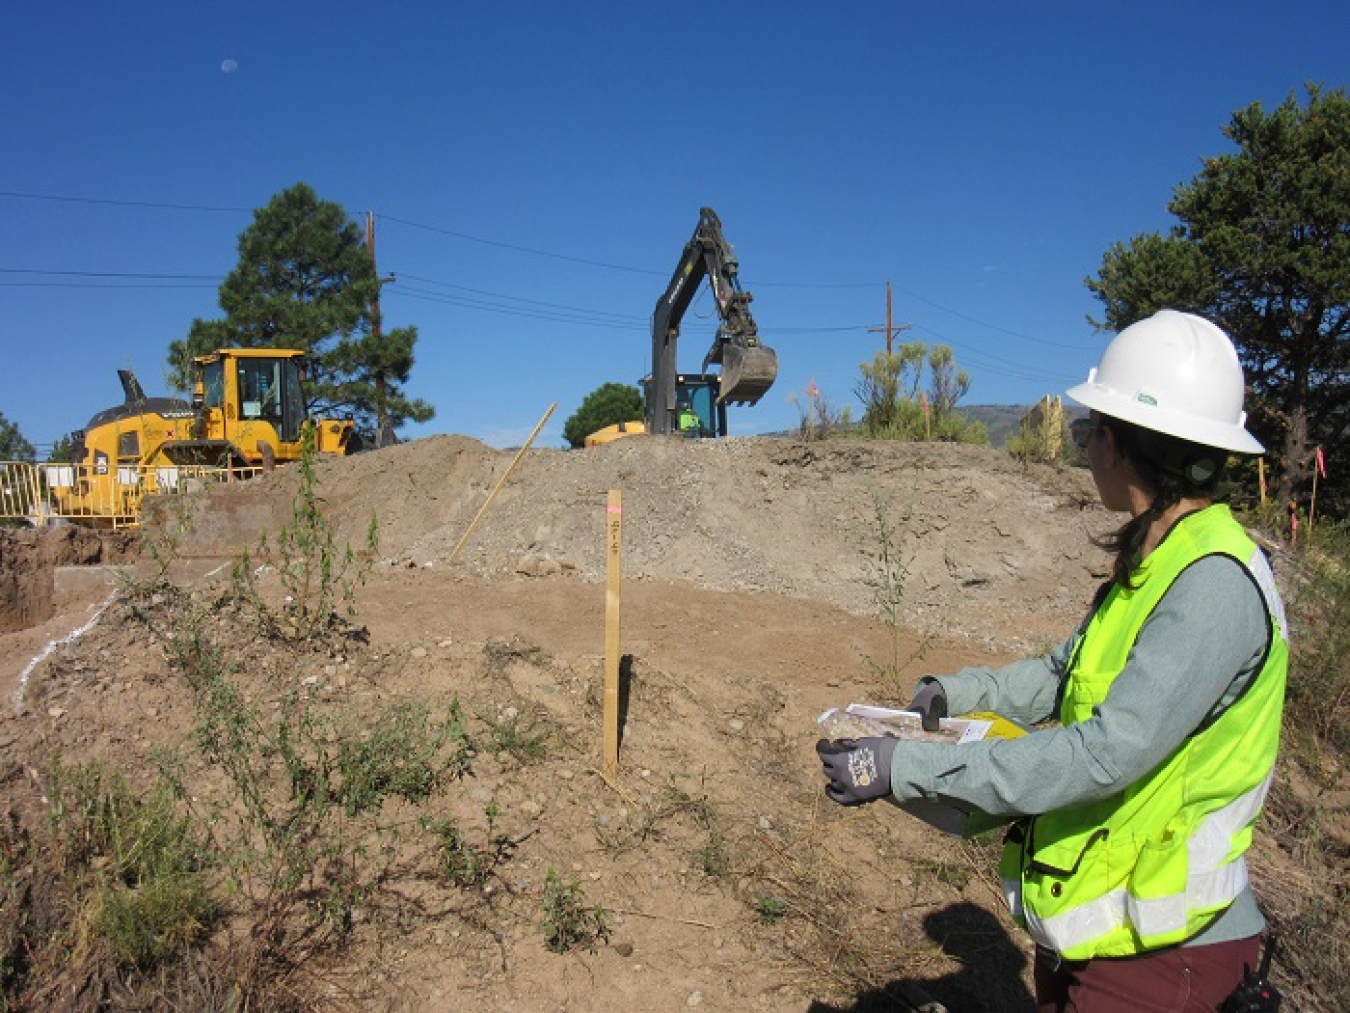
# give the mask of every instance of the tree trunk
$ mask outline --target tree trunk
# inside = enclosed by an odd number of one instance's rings
[[[1284,464],[1277,487],[1278,500],[1292,508],[1296,503],[1308,476],[1308,436],[1306,408],[1301,404],[1296,404],[1289,413],[1284,450]]]

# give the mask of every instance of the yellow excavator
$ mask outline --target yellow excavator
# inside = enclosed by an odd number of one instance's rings
[[[645,404],[645,419],[619,423],[593,433],[584,440],[588,447],[638,433],[665,435],[674,433],[693,438],[726,436],[727,430],[726,407],[732,404],[755,405],[768,390],[777,377],[777,354],[762,342],[749,307],[754,296],[741,288],[738,277],[738,261],[723,234],[720,219],[712,209],[702,207],[698,223],[667,286],[656,304],[652,319],[652,372],[642,382]],[[720,321],[716,336],[697,374],[681,374],[677,368],[677,352],[681,321],[705,277],[709,280]],[[720,372],[708,373],[709,365],[720,365]]]
[[[301,350],[259,349],[222,349],[194,359],[194,389],[191,402],[169,397],[147,397],[131,371],[119,370],[125,402],[95,414],[84,429],[72,433],[72,465],[42,465],[42,480],[56,515],[96,526],[135,526],[141,498],[148,493],[177,491],[181,480],[192,478],[241,479],[276,465],[301,458],[305,429],[312,428],[319,453],[346,454],[356,449],[355,425],[351,420],[310,420],[303,391],[306,360]]]

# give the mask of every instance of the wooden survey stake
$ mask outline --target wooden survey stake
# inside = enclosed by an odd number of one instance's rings
[[[606,533],[607,560],[604,691],[603,714],[603,775],[612,785],[617,781],[619,740],[620,600],[621,596],[622,510],[620,490],[610,490],[608,494],[605,529]]]
[[[551,404],[525,443],[521,446],[503,474],[496,484],[450,555],[447,562],[454,563],[498,493],[546,423],[556,407],[556,402]]]

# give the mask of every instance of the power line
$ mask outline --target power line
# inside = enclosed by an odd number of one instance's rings
[[[381,214],[382,219],[409,227],[451,236],[467,241],[542,257],[561,260],[623,272],[661,276],[662,272],[620,265],[541,250],[528,247],[491,240],[444,228],[415,222],[387,215]]]
[[[964,342],[952,340],[924,325],[920,325],[918,329],[967,356],[1005,367],[1001,369],[996,366],[982,365],[981,368],[1009,378],[1030,381],[1038,381],[1044,379],[1053,379],[1074,382],[1077,378],[1063,374],[1027,368],[1026,363],[1009,360],[969,346]]]
[[[219,282],[224,279],[219,275],[201,275],[140,272],[119,272],[7,268],[0,268],[0,274],[15,274],[69,277],[112,278],[172,280],[212,281]]]
[[[936,302],[897,286],[897,290],[910,297],[967,322],[1010,336],[1048,346],[1076,350],[1081,350],[1083,346],[1051,341],[1047,339],[1037,337],[985,322],[944,306]]]
[[[0,191],[0,197],[67,203],[94,204],[117,206],[174,210],[241,213],[251,213],[256,209],[233,207],[184,204],[157,202],[78,197],[10,191]]]
[[[28,281],[14,282],[0,281],[0,287],[9,288],[27,287],[34,288],[85,289],[107,289],[116,290],[147,289],[172,290],[205,289],[218,287],[212,284],[203,283],[187,284],[146,284],[128,283],[124,284],[91,282],[86,283],[72,282],[54,282]]]
[[[666,272],[583,258],[485,238],[450,229],[388,215],[379,214],[385,220],[411,228],[454,237],[466,241],[535,256],[571,262],[604,269],[664,278]],[[252,213],[255,209],[241,207],[97,198],[0,190],[0,197],[54,202],[187,211],[242,213]],[[911,298],[970,324],[1033,343],[1057,348],[1081,350],[1083,346],[1054,341],[996,325],[954,309],[897,285],[896,290]],[[46,271],[8,269],[5,273],[29,273],[55,276],[204,281],[220,281],[219,276],[179,275],[104,272]],[[755,287],[813,289],[880,288],[882,283],[865,282],[843,283],[789,283],[760,280],[755,282]],[[28,287],[87,287],[55,284]],[[511,312],[498,306],[495,312]],[[0,282],[5,287],[16,287],[12,284]],[[598,314],[604,311],[577,311]],[[839,331],[854,328],[830,328]],[[522,297],[498,296],[515,299]]]
[[[621,314],[553,303],[463,286],[409,274],[399,274],[398,278],[405,278],[437,286],[494,298],[504,299],[552,309],[610,317],[630,323],[646,323],[647,317],[628,314]]]
[[[473,299],[411,287],[390,288],[385,295],[390,298],[409,298],[438,304],[457,306],[512,316],[566,323],[584,324],[592,327],[631,330],[646,330],[646,323],[628,323],[587,314],[591,311],[563,312],[553,312],[525,307],[514,307],[479,299]]]

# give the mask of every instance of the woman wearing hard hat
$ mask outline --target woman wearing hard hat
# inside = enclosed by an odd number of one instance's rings
[[[1256,966],[1264,920],[1249,885],[1245,855],[1272,776],[1279,736],[1288,658],[1287,624],[1266,557],[1215,497],[1229,454],[1261,454],[1264,448],[1245,430],[1243,373],[1228,335],[1204,318],[1166,309],[1119,332],[1085,382],[1066,392],[1091,412],[1074,427],[1104,506],[1130,519],[1102,544],[1115,554],[1114,573],[1073,635],[1045,658],[921,679],[913,704],[930,727],[940,716],[990,710],[1029,723],[1058,720],[1021,738],[955,745],[870,738],[818,744],[831,798],[842,804],[929,799],[1011,820],[1000,871],[1012,912],[1036,942],[1035,979],[1040,1010],[1096,1012],[1215,1010]]]

